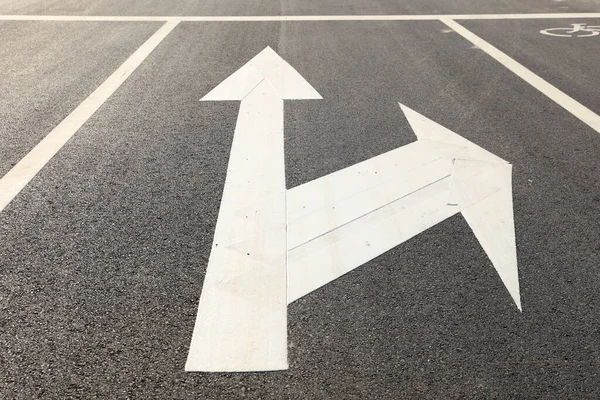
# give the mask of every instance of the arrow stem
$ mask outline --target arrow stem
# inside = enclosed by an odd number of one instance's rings
[[[200,300],[198,313],[186,368],[189,371],[259,371],[287,369],[286,264],[286,197],[283,128],[283,101],[267,80],[262,80],[241,102],[215,234],[214,241]]]

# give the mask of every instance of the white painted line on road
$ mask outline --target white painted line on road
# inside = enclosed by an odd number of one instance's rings
[[[511,164],[405,106],[400,105],[419,140],[418,141],[305,184],[288,191],[288,302],[292,302],[312,291],[332,281],[460,211],[468,222],[518,308],[521,310],[512,201]],[[407,153],[417,154],[414,158],[407,157]]]
[[[277,21],[281,22],[290,21],[419,21],[447,19],[458,20],[480,20],[529,19],[569,19],[600,18],[600,13],[544,13],[526,14],[463,14],[441,15],[314,15],[282,16],[108,16],[62,15],[0,15],[0,20],[25,21],[114,21],[137,22],[168,21],[201,22],[262,22]]]
[[[441,19],[442,22],[500,63],[562,107],[576,117],[596,131],[600,134],[600,116],[588,108],[554,86],[512,58],[489,43],[479,37],[452,19]]]
[[[119,87],[174,28],[179,21],[169,21],[159,29],[143,44],[114,72],[92,93],[42,140],[5,175],[0,180],[0,213],[4,209],[68,141]]]
[[[284,99],[320,99],[321,97],[303,77],[268,47],[205,96],[202,101],[237,100],[241,102],[215,234],[199,304],[197,316],[185,371],[263,371],[287,369],[287,306],[286,295],[287,279],[286,198],[284,140]]]
[[[438,20],[443,17],[453,19],[462,19],[466,20],[477,19],[536,19],[577,18],[600,18],[600,13],[575,13],[571,14],[485,14],[463,15],[361,15],[327,15],[285,16],[217,16],[213,17],[207,16],[201,16],[179,17],[183,21],[197,21],[201,22],[220,21],[224,22],[229,21],[233,22],[240,21],[257,22],[268,21],[369,21],[407,21],[430,20]]]
[[[181,22],[182,19],[178,17],[160,16],[98,16],[76,15],[0,15],[0,21],[62,21],[67,22],[71,21],[82,22],[165,22],[172,21]]]

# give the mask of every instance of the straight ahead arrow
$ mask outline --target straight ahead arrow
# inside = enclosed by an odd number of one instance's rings
[[[378,256],[429,228],[458,213],[463,215],[488,256],[518,308],[521,310],[513,216],[511,175],[513,167],[507,162],[442,126],[401,104],[402,110],[418,138],[415,142],[294,188],[288,191],[288,303],[294,301]]]
[[[284,145],[284,100],[301,99],[321,99],[320,95],[287,63],[268,47],[205,96],[202,101],[242,100],[233,140],[225,184],[210,257],[200,299],[198,313],[186,367],[186,371],[259,371],[287,369],[286,236],[286,199]]]

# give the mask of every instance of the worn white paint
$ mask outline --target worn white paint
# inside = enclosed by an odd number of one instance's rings
[[[507,162],[403,105],[400,105],[419,141],[289,190],[288,195],[288,302],[292,302],[398,245],[460,211],[468,222],[516,304],[521,310],[512,204],[511,167]]]
[[[552,100],[600,134],[600,116],[588,108],[540,77],[530,70],[489,43],[479,37],[453,20],[448,18],[443,18],[442,22],[500,63]]]
[[[268,47],[205,96],[202,101],[242,100],[235,130],[226,179],[211,253],[200,299],[197,317],[185,371],[259,371],[287,369],[286,234],[286,192],[285,179],[283,107],[283,99],[321,99],[320,95],[288,64]]]
[[[141,46],[112,74],[43,139],[0,180],[0,213],[33,178],[83,125],[121,85],[158,45],[177,25],[179,21],[168,21]]]
[[[75,15],[0,15],[0,20],[25,21],[112,21],[135,22],[174,21],[197,22],[239,22],[298,21],[420,21],[427,21],[444,19],[461,20],[497,20],[552,19],[569,19],[600,18],[600,13],[524,13],[522,14],[469,14],[429,15],[425,14],[421,15],[416,14],[406,15],[328,15],[250,16],[97,16]]]

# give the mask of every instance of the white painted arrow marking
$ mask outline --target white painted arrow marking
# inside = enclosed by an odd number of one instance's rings
[[[320,95],[288,64],[268,47],[205,96],[202,101],[242,100],[232,146],[225,185],[211,253],[205,278],[186,367],[186,371],[259,371],[287,369],[286,236],[286,193],[283,131],[283,99],[321,99]]]
[[[321,99],[320,95],[288,64],[268,47],[205,96],[202,100],[242,100],[233,141],[224,191],[186,367],[186,371],[267,371],[287,368],[286,304],[328,283],[455,214],[461,213],[472,229],[519,309],[520,301],[512,202],[511,164],[405,106],[400,105],[418,138],[416,142],[286,191],[283,132],[283,99]]]
[[[405,106],[400,105],[417,136],[418,141],[292,189],[288,191],[288,302],[292,302],[411,238],[419,233],[460,212],[468,222],[519,309],[521,309],[518,278],[512,202],[511,165],[505,161]]]

